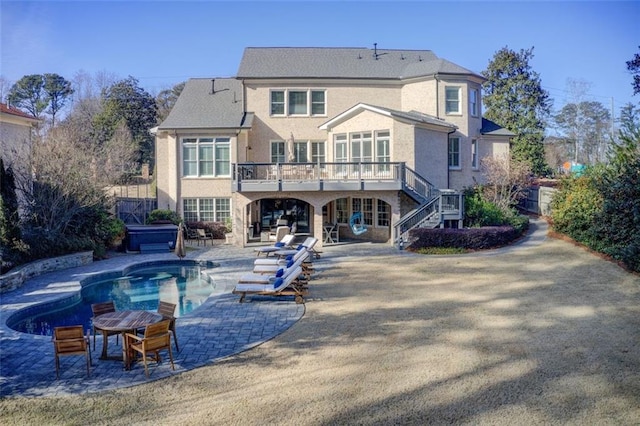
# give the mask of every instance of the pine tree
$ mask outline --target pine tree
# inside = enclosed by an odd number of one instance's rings
[[[543,141],[545,126],[545,119],[550,115],[551,103],[548,93],[542,88],[540,76],[534,71],[529,63],[533,56],[533,48],[516,52],[505,46],[495,54],[488,67],[482,74],[488,80],[483,84],[484,94],[485,114],[486,118],[495,122],[516,134],[512,141],[512,159],[528,163],[535,175],[544,175],[549,173],[549,168],[545,161]]]

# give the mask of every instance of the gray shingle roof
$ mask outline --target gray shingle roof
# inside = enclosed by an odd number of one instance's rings
[[[480,131],[481,134],[501,136],[516,136],[516,134],[503,127],[492,121],[482,117],[482,127]]]
[[[265,48],[259,47],[250,47],[245,49],[237,75],[240,79],[261,78],[301,78],[394,79],[399,80],[437,74],[435,73],[470,75],[485,79],[480,75],[444,59],[438,58],[431,50],[403,50],[377,49],[377,57],[373,49],[363,48],[312,48],[278,47]]]
[[[235,79],[223,78],[215,79],[214,86],[215,90],[212,95],[212,79],[197,78],[188,80],[181,94],[169,115],[158,127],[159,130],[196,128],[250,128],[253,114],[243,114],[242,89],[241,82]]]
[[[458,129],[456,125],[447,122],[434,116],[418,112],[413,110],[408,112],[400,111],[385,107],[362,103],[358,103],[341,114],[324,123],[319,127],[324,130],[328,127],[333,126],[346,120],[363,110],[367,110],[386,115],[395,119],[398,119],[410,122],[414,124],[428,124],[438,126],[450,130]]]

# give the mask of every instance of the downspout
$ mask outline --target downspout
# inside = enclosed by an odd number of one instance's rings
[[[438,73],[434,74],[434,78],[436,82],[436,114],[435,114],[438,119],[440,118],[439,115],[439,86]]]

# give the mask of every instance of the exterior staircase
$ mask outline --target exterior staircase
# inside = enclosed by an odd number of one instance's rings
[[[394,226],[394,242],[400,249],[406,241],[407,243],[409,230],[417,228],[435,228],[443,225],[445,219],[462,220],[464,211],[462,200],[462,194],[451,190],[439,190],[413,170],[405,166],[404,168],[403,191],[419,204],[416,208],[404,215]]]

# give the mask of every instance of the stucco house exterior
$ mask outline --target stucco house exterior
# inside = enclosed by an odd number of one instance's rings
[[[441,58],[428,50],[389,50],[361,48],[246,48],[235,78],[189,80],[169,116],[156,129],[157,195],[159,208],[175,209],[186,221],[222,221],[232,217],[234,240],[237,245],[268,240],[267,235],[280,218],[295,226],[297,233],[315,235],[322,244],[348,239],[395,243],[414,226],[461,226],[463,202],[459,191],[483,180],[480,170],[481,157],[508,155],[511,133],[481,116],[481,75]],[[351,225],[356,215],[368,231],[360,233]]]
[[[30,184],[30,158],[34,129],[39,125],[40,120],[33,116],[18,109],[0,102],[0,156],[3,160],[5,168],[12,167],[16,181],[16,189],[19,201],[25,197],[21,194],[21,189]]]

